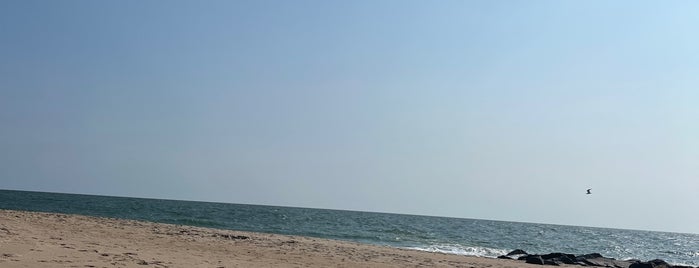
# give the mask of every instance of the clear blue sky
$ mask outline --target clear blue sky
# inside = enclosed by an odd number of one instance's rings
[[[22,1],[0,1],[0,188],[43,191],[327,208],[699,233],[699,61],[699,1],[56,1]],[[583,193],[593,187],[593,196]]]

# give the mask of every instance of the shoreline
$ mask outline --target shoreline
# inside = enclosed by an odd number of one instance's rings
[[[408,266],[445,267],[463,267],[520,268],[541,266],[518,261],[441,253],[318,238],[228,230],[98,217],[53,213],[0,210],[0,267],[16,267],[404,267]]]

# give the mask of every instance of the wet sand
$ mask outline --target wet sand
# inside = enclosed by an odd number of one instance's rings
[[[215,267],[469,267],[515,268],[520,267],[542,267],[517,261],[455,255],[394,248],[315,238],[225,230],[115,219],[59,214],[0,210],[0,267]]]

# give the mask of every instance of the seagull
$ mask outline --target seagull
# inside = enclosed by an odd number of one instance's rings
[[[591,189],[587,189],[587,193],[585,194],[589,194],[587,195],[591,194]]]

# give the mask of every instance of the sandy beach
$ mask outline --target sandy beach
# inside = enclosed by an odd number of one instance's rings
[[[454,255],[402,249],[315,238],[235,231],[85,216],[5,210],[0,210],[0,267],[293,267],[500,267],[541,267],[516,261]]]

